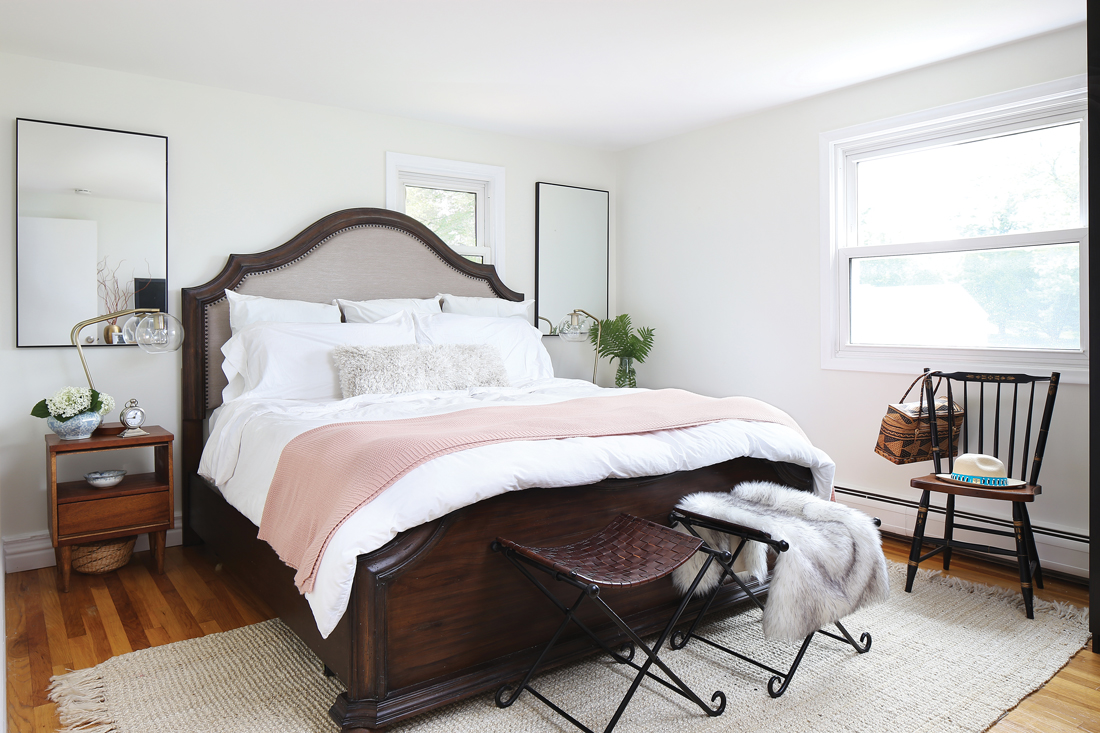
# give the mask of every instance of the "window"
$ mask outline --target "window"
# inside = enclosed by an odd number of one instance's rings
[[[1083,79],[1074,79],[896,119],[821,135],[823,181],[822,362],[824,368],[911,372],[920,367],[1058,369],[1071,381],[1087,381],[1088,245],[1087,212],[1087,108]]]
[[[460,255],[478,263],[493,264],[503,279],[504,273],[503,239],[504,225],[504,169],[500,167],[387,152],[387,208],[405,213],[422,222]]]

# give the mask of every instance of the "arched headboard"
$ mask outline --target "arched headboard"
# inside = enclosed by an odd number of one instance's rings
[[[226,381],[221,369],[221,347],[230,336],[228,303],[224,294],[227,289],[244,294],[327,303],[338,297],[353,300],[388,298],[429,298],[441,293],[522,301],[523,295],[504,286],[493,266],[478,264],[459,256],[425,225],[403,214],[383,209],[359,208],[335,212],[315,222],[285,244],[257,254],[231,255],[221,273],[207,283],[182,290],[182,319],[185,331],[182,379],[183,458],[185,477],[197,468],[203,437],[203,422],[210,411],[219,405]]]

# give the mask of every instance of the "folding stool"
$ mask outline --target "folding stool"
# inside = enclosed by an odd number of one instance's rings
[[[722,553],[710,553],[691,587],[651,650],[599,595],[602,587],[635,587],[667,576],[689,559],[703,544],[700,539],[628,514],[621,514],[601,531],[579,542],[557,547],[529,547],[500,537],[492,543],[492,550],[499,551],[565,614],[565,618],[518,686],[504,685],[496,693],[496,703],[500,708],[509,707],[525,689],[581,730],[592,733],[590,729],[533,688],[529,681],[571,620],[617,662],[630,666],[638,672],[603,733],[611,733],[644,677],[648,677],[695,703],[709,716],[721,715],[726,705],[725,693],[716,691],[710,701],[719,701],[713,710],[695,694],[658,656],[658,652],[679,620],[697,585],[715,558],[723,559]],[[584,598],[590,598],[630,640],[616,653],[575,615]],[[545,572],[555,580],[571,585],[579,591],[576,601],[567,607],[531,572],[530,568]],[[634,663],[635,646],[647,656],[642,666]],[[649,671],[654,663],[672,682],[668,681]]]
[[[696,527],[739,537],[742,541],[733,553],[715,550],[704,544],[699,549],[709,555],[708,562],[712,559],[718,562],[722,569],[721,576],[687,632],[676,631],[668,642],[671,649],[682,649],[693,637],[717,649],[763,669],[773,675],[767,686],[768,694],[775,699],[785,692],[813,638],[818,633],[849,644],[861,655],[871,649],[872,638],[869,633],[863,632],[858,643],[838,620],[833,622],[843,637],[820,628],[806,636],[789,670],[782,672],[696,633],[696,629],[722,587],[726,577],[730,577],[760,610],[764,610],[764,605],[757,596],[734,572],[733,563],[744,548],[746,540],[760,542],[773,548],[778,552],[785,552],[790,548],[787,541],[774,538],[766,532],[683,509],[676,509],[670,513],[669,524],[673,527],[680,523],[697,539]],[[685,597],[691,596],[706,570],[705,566]],[[878,526],[882,523],[874,517],[874,525]]]

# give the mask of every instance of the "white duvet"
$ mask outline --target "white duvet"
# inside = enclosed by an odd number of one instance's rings
[[[351,516],[337,531],[320,561],[314,591],[306,595],[322,635],[328,637],[346,610],[358,556],[380,548],[401,532],[487,498],[510,491],[536,487],[552,488],[590,484],[610,477],[623,478],[656,475],[702,467],[743,456],[793,463],[811,468],[818,496],[830,497],[835,464],[794,430],[777,424],[731,420],[690,428],[627,436],[500,443],[448,454],[417,467]],[[477,388],[464,392],[421,392],[392,395],[364,395],[346,400],[314,401],[243,398],[230,401],[216,411],[198,472],[216,485],[230,504],[259,526],[267,494],[282,448],[304,431],[335,422],[399,419],[494,405],[534,405],[627,391],[602,389],[580,380],[544,379],[509,388]]]

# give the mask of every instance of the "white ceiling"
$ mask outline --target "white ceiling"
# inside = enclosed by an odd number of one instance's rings
[[[1085,21],[1087,0],[94,0],[0,0],[0,51],[124,71],[261,94],[615,149],[638,145],[736,116]]]

